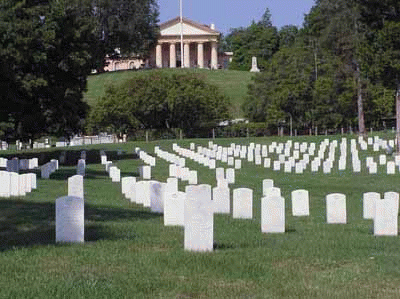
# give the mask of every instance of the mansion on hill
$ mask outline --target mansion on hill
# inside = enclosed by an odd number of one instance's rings
[[[178,17],[160,24],[160,34],[157,45],[150,54],[149,59],[145,60],[134,58],[122,58],[113,60],[106,58],[107,65],[104,71],[113,71],[130,69],[151,68],[175,68],[179,67],[192,68],[203,68],[210,69],[227,68],[229,62],[231,61],[233,53],[229,52],[222,53],[218,53],[218,45],[221,34],[215,28],[214,24],[209,25],[204,25],[185,18],[180,23],[180,17]],[[183,56],[181,52],[181,28],[183,33]]]

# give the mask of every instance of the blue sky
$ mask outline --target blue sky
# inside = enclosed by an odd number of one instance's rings
[[[183,16],[201,23],[206,24],[214,23],[217,30],[225,34],[228,33],[230,28],[245,27],[251,24],[252,20],[259,21],[268,6],[272,15],[272,21],[274,26],[280,27],[291,24],[298,26],[302,25],[304,18],[304,14],[308,13],[314,4],[315,0],[182,0],[183,4]],[[158,0],[160,14],[159,18],[162,23],[179,15],[179,0]]]

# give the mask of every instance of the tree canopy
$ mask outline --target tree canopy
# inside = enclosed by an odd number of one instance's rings
[[[145,74],[126,81],[120,84],[109,86],[104,97],[100,98],[91,112],[88,123],[89,130],[96,131],[107,129],[116,132],[125,132],[140,129],[163,129],[180,128],[188,132],[193,129],[215,125],[220,121],[229,119],[229,101],[215,86],[205,83],[204,79],[192,74],[179,74],[169,75],[157,72],[149,74]]]
[[[365,125],[381,127],[386,120],[394,119],[394,91],[399,88],[400,56],[400,2],[390,0],[372,0],[368,1],[358,0],[318,0],[305,19],[303,28],[298,30],[295,26],[284,26],[278,32],[279,47],[266,63],[263,72],[255,76],[249,88],[249,94],[243,107],[246,116],[253,121],[269,122],[271,126],[276,126],[292,117],[295,126],[299,129],[306,129],[318,127],[333,128],[352,126],[359,124],[361,130],[365,113]]]
[[[0,96],[0,134],[8,138],[20,138],[27,139],[46,133],[57,135],[69,135],[81,131],[88,108],[82,100],[82,95],[86,88],[87,78],[93,68],[102,63],[106,54],[122,40],[121,49],[142,53],[147,49],[155,38],[157,30],[154,22],[157,16],[157,7],[152,0],[131,1],[49,0],[5,0],[0,2],[0,82],[3,92]],[[101,15],[96,7],[103,7],[107,14],[107,23]],[[136,16],[133,24],[128,18]],[[137,37],[142,33],[142,38]]]

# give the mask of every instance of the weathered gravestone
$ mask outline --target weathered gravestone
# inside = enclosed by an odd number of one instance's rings
[[[19,160],[18,158],[14,158],[10,160],[7,160],[7,171],[12,172],[19,173]]]
[[[238,188],[233,190],[233,218],[238,218],[251,219],[253,215],[253,190],[248,188]]]
[[[344,194],[338,193],[331,193],[333,194],[328,194],[326,197],[326,207],[327,219],[327,223],[334,224],[346,224],[347,220],[346,205],[346,197]]]
[[[264,233],[285,233],[285,202],[284,198],[276,194],[272,193],[272,194],[262,198],[261,201],[261,231]]]
[[[56,199],[56,242],[63,242],[84,243],[84,201],[82,198],[70,196],[64,196]]]
[[[211,185],[192,185],[186,187],[186,195],[187,197],[185,201],[184,212],[184,246],[185,250],[194,251],[213,251],[213,209],[211,199]]]
[[[80,159],[78,160],[77,169],[77,175],[85,176],[85,173],[86,163],[85,159]]]
[[[164,189],[164,184],[161,183],[157,181],[149,181],[149,190],[150,204],[150,208],[152,212],[161,213],[165,212],[164,211],[163,195]]]
[[[300,190],[296,190],[292,191],[291,195],[292,201],[292,212],[293,216],[309,216],[309,193],[307,190],[299,189]]]
[[[82,175],[75,175],[68,178],[68,196],[72,197],[76,197],[84,199],[84,187],[83,182],[84,180]]]
[[[378,200],[380,200],[380,194],[376,192],[368,192],[363,194],[363,218],[366,219],[373,219],[375,212],[375,202]]]

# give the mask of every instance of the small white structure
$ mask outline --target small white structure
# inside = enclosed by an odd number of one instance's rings
[[[260,70],[257,65],[257,57],[252,57],[252,67],[250,71],[251,72],[260,72]]]

